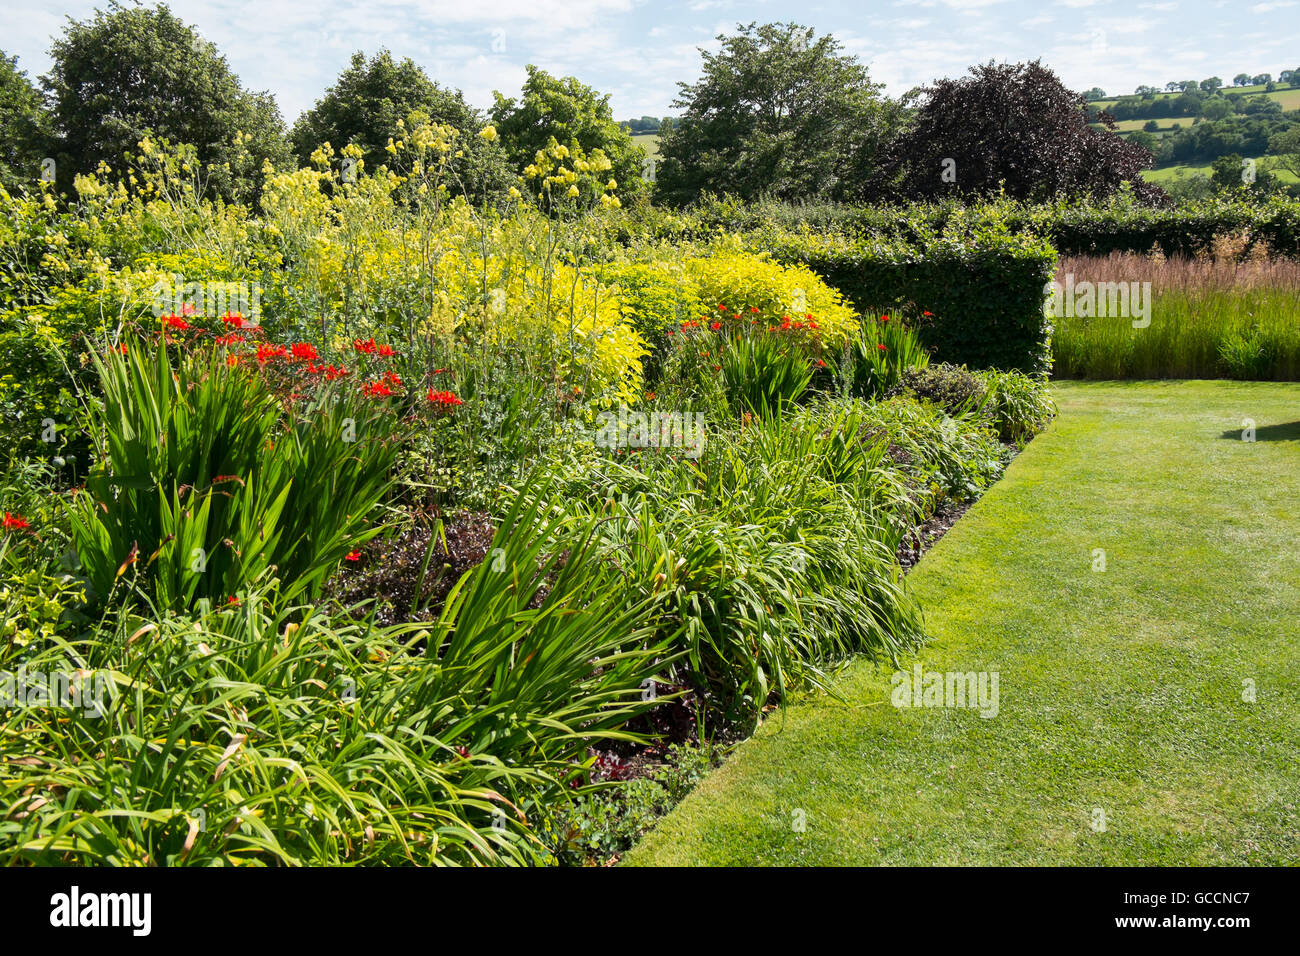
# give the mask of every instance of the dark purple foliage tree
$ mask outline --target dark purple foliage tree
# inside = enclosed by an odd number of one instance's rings
[[[1097,117],[1107,127],[1101,130],[1089,125],[1084,96],[1067,89],[1052,71],[1036,61],[1023,64],[988,64],[972,67],[969,76],[942,80],[918,92],[920,103],[907,130],[892,144],[888,177],[895,192],[909,198],[987,195],[1002,190],[1013,198],[1040,201],[1066,196],[1104,198],[1129,182],[1140,201],[1159,202],[1164,191],[1140,180],[1140,172],[1152,163],[1150,151],[1129,143],[1113,132],[1113,123],[1104,112]]]

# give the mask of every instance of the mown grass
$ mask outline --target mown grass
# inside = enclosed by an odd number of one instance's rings
[[[926,610],[930,641],[917,658],[927,670],[1000,672],[1000,709],[990,720],[969,709],[891,707],[891,667],[857,663],[837,686],[844,699],[813,697],[772,718],[628,857],[633,864],[1291,864],[1300,861],[1300,795],[1294,743],[1300,730],[1300,661],[1294,624],[1300,596],[1295,476],[1300,465],[1300,386],[1268,383],[1170,382],[1131,384],[1064,383],[1056,389],[1062,416],[1021,455],[1000,481],[921,562],[909,581]],[[1258,442],[1239,440],[1244,418],[1256,421]],[[1106,550],[1106,571],[1093,571],[1097,548]],[[1246,681],[1254,682],[1256,700],[1242,700]],[[1105,812],[1105,830],[1092,827],[1097,808]]]

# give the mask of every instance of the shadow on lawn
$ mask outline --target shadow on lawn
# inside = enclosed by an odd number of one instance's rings
[[[1273,441],[1300,441],[1300,420],[1290,423],[1258,426],[1255,430],[1255,438],[1256,442]],[[1242,441],[1243,429],[1231,429],[1223,432],[1220,438]]]

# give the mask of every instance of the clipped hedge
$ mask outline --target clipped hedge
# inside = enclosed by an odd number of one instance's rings
[[[916,327],[935,360],[982,369],[993,368],[1041,375],[1051,371],[1050,319],[1045,312],[1045,288],[1055,273],[1057,258],[1051,244],[1038,237],[989,229],[975,232],[953,231],[942,236],[926,236],[914,243],[901,240],[848,239],[836,236],[768,232],[750,237],[780,261],[806,265],[843,293],[864,314],[899,308]]]
[[[1050,241],[1061,255],[1104,255],[1114,252],[1148,253],[1158,245],[1166,254],[1191,256],[1211,246],[1216,236],[1249,232],[1254,240],[1265,242],[1273,255],[1300,258],[1300,200],[1284,195],[1255,196],[1240,191],[1164,208],[1147,207],[1122,196],[1106,202],[1060,202],[1032,205],[1010,200],[990,200],[967,205],[954,201],[874,206],[824,204],[794,205],[772,202],[741,204],[731,200],[708,199],[685,211],[647,210],[630,214],[626,232],[668,241],[711,238],[721,232],[798,232],[825,233],[921,243],[930,235],[1001,227],[1011,232],[1028,232]]]

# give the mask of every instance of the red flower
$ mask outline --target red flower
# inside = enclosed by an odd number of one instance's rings
[[[887,315],[880,315],[880,322],[885,323],[890,322],[890,317]]]
[[[455,748],[457,754],[464,759],[469,759],[471,755],[470,749],[464,746],[459,746]]]
[[[6,511],[3,517],[3,531],[7,531],[28,529],[30,527],[28,522],[19,515],[13,515]]]
[[[826,367],[826,362],[822,359],[818,358],[816,363],[819,368],[823,368]]]
[[[885,345],[882,343],[875,346],[878,351],[886,351],[887,349]]]
[[[173,315],[163,316],[163,323],[168,327],[184,331],[190,328],[189,323],[179,316]]]
[[[722,328],[722,324],[720,321],[714,321],[709,328],[716,331]]]
[[[756,314],[760,311],[758,307],[750,307],[750,312]]]
[[[197,310],[192,304],[184,303],[182,306],[181,314],[185,316],[194,315]]]
[[[718,310],[725,313],[727,311],[728,311],[726,306],[720,303],[717,307]]]
[[[384,379],[393,385],[401,387],[403,384],[402,380],[397,374],[392,372],[385,373]]]
[[[226,605],[238,605],[241,603],[237,597],[232,595],[227,598]]]
[[[229,312],[221,318],[222,322],[235,328],[242,328],[244,324],[244,318],[238,313]]]
[[[376,353],[378,348],[373,337],[369,340],[364,342],[360,340],[354,340],[354,348],[357,352],[367,354],[372,354]]]
[[[922,314],[926,317],[932,317],[933,315],[934,314],[928,311],[924,311]]]
[[[363,384],[363,393],[370,397],[380,397],[391,396],[393,393],[392,389],[388,382],[381,380],[373,383]]]
[[[443,409],[449,409],[463,404],[463,400],[450,391],[446,390],[442,391],[436,391],[430,387],[426,394],[427,400],[433,404]]]
[[[318,353],[314,346],[308,343],[295,343],[290,346],[291,355],[293,359],[300,359],[313,360],[318,357]]]
[[[325,376],[327,381],[332,381],[346,376],[350,374],[344,367],[336,367],[330,363],[325,369]]]
[[[345,556],[345,560],[352,562],[360,561],[361,553],[357,550],[352,550]]]
[[[258,362],[264,364],[274,358],[286,356],[286,350],[284,346],[274,346],[263,343],[258,346],[256,357]]]
[[[721,366],[719,365],[714,365],[713,368],[714,371],[719,371],[721,370]]]
[[[389,344],[377,345],[377,354],[381,356],[392,356],[397,355],[395,351]]]
[[[242,334],[236,333],[232,333],[214,338],[214,344],[222,346],[245,342],[246,338]]]

